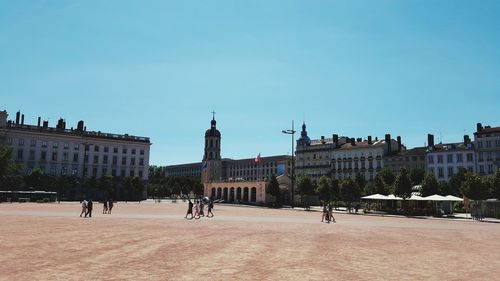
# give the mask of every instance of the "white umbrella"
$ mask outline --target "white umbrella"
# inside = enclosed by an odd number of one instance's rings
[[[418,195],[414,194],[412,194],[410,198],[407,200],[420,201],[424,201],[427,200],[422,197]]]
[[[380,200],[387,200],[387,197],[384,195],[378,194],[375,194],[367,196],[361,198],[361,199],[365,199]]]
[[[403,200],[403,198],[398,197],[393,194],[391,194],[387,196],[387,200]]]
[[[446,198],[448,198],[449,201],[452,201],[463,202],[463,199],[452,195],[447,195]]]
[[[452,201],[447,198],[443,196],[435,194],[436,195],[433,195],[421,198],[424,200],[431,201]]]

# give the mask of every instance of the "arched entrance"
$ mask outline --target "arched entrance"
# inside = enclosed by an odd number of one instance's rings
[[[248,187],[244,187],[243,192],[243,202],[248,202],[249,200],[249,189]]]
[[[238,202],[238,203],[242,201],[242,191],[241,187],[238,187],[236,190],[236,199]]]
[[[256,187],[252,187],[251,190],[251,197],[250,202],[256,202]]]
[[[221,199],[222,197],[222,188],[218,187],[220,188],[217,188],[217,199]]]
[[[217,189],[213,188],[211,190],[211,198],[215,198],[216,194],[216,190]]]
[[[235,200],[235,188],[233,187],[230,188],[230,193],[229,200],[230,202],[234,202]]]
[[[224,201],[228,201],[228,188],[224,188],[223,191],[223,199]]]

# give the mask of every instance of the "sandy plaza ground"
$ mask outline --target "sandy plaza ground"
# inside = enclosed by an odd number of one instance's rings
[[[0,204],[0,280],[500,280],[500,224],[459,220],[425,219],[336,214],[337,224],[320,223],[321,213],[286,209],[280,210],[245,206],[215,205],[215,218],[184,219],[187,203],[119,203],[115,204],[112,215],[103,215],[101,203],[95,205],[92,219],[79,218],[80,203],[43,204],[29,203]]]

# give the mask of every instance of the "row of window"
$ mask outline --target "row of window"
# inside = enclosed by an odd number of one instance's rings
[[[59,142],[53,140],[52,144],[52,148],[56,149],[59,148]],[[41,148],[48,148],[48,142],[43,140],[42,139],[41,144]],[[36,147],[38,141],[31,139],[30,142],[30,147]],[[18,139],[18,146],[24,146],[26,140],[22,139]],[[100,151],[100,145],[93,145],[93,151],[98,152]],[[103,146],[103,151],[107,154],[110,150],[110,146]],[[128,154],[129,149],[123,146],[122,150],[122,154]],[[68,143],[63,143],[63,149],[69,150],[70,144]],[[137,149],[133,148],[129,150],[133,156],[137,154]],[[12,145],[13,139],[8,137],[6,141],[8,145]],[[77,150],[81,149],[79,144],[73,144],[73,149]],[[113,153],[118,153],[119,149],[118,147],[113,147]],[[139,149],[139,155],[144,155],[145,151],[144,149]],[[86,144],[85,147],[85,151],[89,151],[91,145]]]
[[[46,168],[45,166],[40,166],[39,169],[43,172],[51,175],[58,176],[67,176],[71,175],[74,176],[78,176],[78,168],[73,166],[74,167],[67,167],[65,166],[61,167],[59,175],[57,172],[57,166],[50,166]],[[122,169],[119,171],[115,169],[111,169],[111,176],[116,177],[118,176],[123,177],[129,176],[134,178],[136,171],[134,170],[128,170],[128,174],[126,169]],[[83,171],[86,176],[94,177],[98,176],[98,168],[90,168],[86,167]],[[99,171],[101,171],[101,175],[105,175],[109,173],[107,168],[103,168]],[[138,170],[138,175],[141,179],[144,174],[143,170]],[[26,171],[28,175],[34,167],[28,167]]]
[[[463,154],[447,154],[446,157],[446,163],[462,163],[463,161]],[[444,163],[444,156],[446,155],[428,155],[428,163],[433,164],[436,157],[436,162],[439,163]],[[470,163],[474,161],[473,158],[473,153],[467,153],[466,156],[466,161]]]
[[[485,160],[486,157],[486,161],[492,161],[494,157],[494,153],[490,151],[488,152],[478,152],[478,161],[481,162]],[[496,154],[496,160],[500,160],[500,151],[497,151]]]
[[[100,159],[99,155],[93,155],[93,164],[108,164],[109,160],[108,155],[103,155],[102,162],[99,161]],[[24,149],[17,149],[17,160],[24,160]],[[35,161],[36,151],[34,150],[29,150],[28,161]],[[53,150],[51,156],[51,161],[58,161],[59,152]],[[40,151],[40,161],[47,161],[47,151]],[[69,161],[69,152],[63,152],[61,161]],[[79,153],[73,153],[72,162],[79,162]],[[129,164],[133,166],[136,164],[136,157],[129,157]],[[118,157],[113,155],[112,160],[112,165],[118,165]],[[121,157],[121,165],[127,165],[127,157]],[[143,167],[144,163],[144,158],[139,158],[138,165]],[[84,162],[87,163],[89,162],[89,155],[84,155]]]
[[[437,167],[437,174],[436,173],[436,169],[434,168],[429,168],[428,171],[433,174],[438,176],[436,177],[440,178],[444,178],[445,177],[444,173],[445,169],[445,167]],[[453,167],[447,167],[447,175],[448,179],[450,177],[457,172],[463,169],[466,169],[463,167],[457,167],[456,169]],[[474,167],[472,166],[468,166],[467,169],[469,172],[473,172],[474,171]]]
[[[265,168],[273,168],[277,166],[278,164],[278,163],[274,161],[272,162],[265,162],[258,164],[257,163],[238,165],[233,165],[229,167],[229,170],[242,170],[246,169]]]
[[[251,170],[233,171],[229,170],[229,177],[237,177],[256,176],[268,176],[272,173],[274,173],[276,175],[278,173],[278,169],[276,168],[270,168],[272,169],[267,168],[269,169],[255,170]]]
[[[493,143],[492,142],[491,140],[488,140],[484,141],[477,141],[477,147],[480,148],[491,148]],[[500,140],[495,140],[495,147],[500,147]]]

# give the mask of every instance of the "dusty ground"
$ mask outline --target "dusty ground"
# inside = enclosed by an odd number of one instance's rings
[[[101,205],[95,206],[93,219],[79,218],[80,208],[78,203],[46,204],[2,204],[0,206],[0,280],[328,280],[500,280],[500,224],[465,221],[402,218],[336,214],[337,224],[320,223],[320,213],[299,211],[217,205],[212,219],[184,220],[186,203],[134,204],[117,203],[111,215],[101,215]]]

